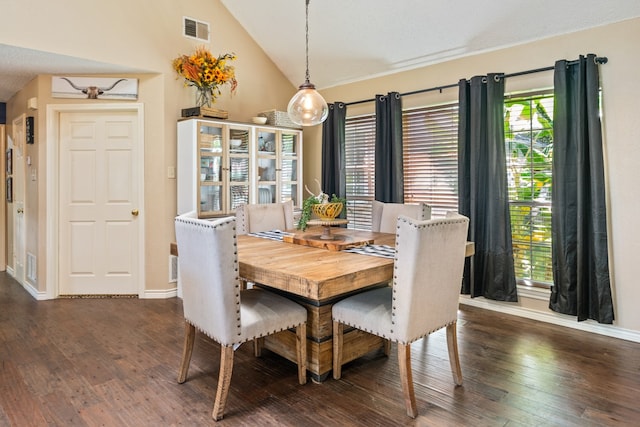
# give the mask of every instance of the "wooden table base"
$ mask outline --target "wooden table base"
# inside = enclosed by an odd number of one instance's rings
[[[332,370],[333,346],[331,308],[339,299],[334,300],[317,305],[311,303],[300,297],[272,289],[263,285],[256,285],[282,294],[304,306],[308,311],[307,328],[307,343],[308,371],[312,380],[317,383],[321,383],[330,376]],[[345,330],[343,348],[343,363],[347,363],[375,350],[384,350],[384,342],[380,337],[355,329]],[[295,331],[288,330],[263,338],[263,347],[295,363],[296,359],[295,347],[296,343]]]

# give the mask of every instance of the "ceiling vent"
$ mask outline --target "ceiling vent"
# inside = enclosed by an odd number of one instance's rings
[[[208,42],[209,42],[209,23],[201,21],[186,17],[183,17],[183,35],[186,37]]]

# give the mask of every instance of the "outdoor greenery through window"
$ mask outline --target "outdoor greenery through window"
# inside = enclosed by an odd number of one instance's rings
[[[515,271],[518,280],[527,284],[552,284],[553,280],[551,250],[551,209],[553,134],[553,93],[505,99],[505,134],[510,212],[511,218]]]
[[[516,276],[519,282],[526,284],[550,285],[552,281],[551,238],[551,206],[553,135],[553,93],[547,92],[505,98],[505,136],[512,235]],[[441,105],[403,111],[403,142],[405,203],[425,202],[432,206],[432,218],[444,217],[446,211],[457,210],[457,145],[458,103]],[[349,228],[370,229],[371,207],[375,192],[374,171],[375,116],[371,115],[346,118],[346,150],[347,216]]]

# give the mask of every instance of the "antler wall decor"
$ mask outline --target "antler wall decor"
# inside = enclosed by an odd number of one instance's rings
[[[69,85],[75,89],[80,91],[85,94],[86,94],[88,99],[97,99],[99,95],[101,95],[111,90],[118,84],[123,81],[128,80],[124,78],[118,80],[108,87],[89,86],[83,87],[79,86],[75,84],[69,79],[65,77],[61,77],[61,80],[65,80]]]
[[[82,98],[90,100],[104,99],[113,100],[138,100],[138,79],[133,77],[125,76],[115,76],[111,77],[95,76],[58,76],[51,76],[51,96],[54,98]]]

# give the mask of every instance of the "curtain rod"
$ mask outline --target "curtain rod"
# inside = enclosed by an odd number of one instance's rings
[[[455,83],[442,86],[438,86],[426,89],[422,89],[400,94],[401,96],[405,96],[429,92],[438,90],[441,92],[445,89],[457,87],[459,83]],[[503,78],[513,77],[542,72],[554,70],[554,65],[546,67],[534,69],[513,73],[500,75]],[[375,101],[375,97],[371,99],[368,99],[344,103],[345,106],[354,105]],[[595,57],[594,60],[596,64],[605,64],[609,61],[607,57]],[[579,62],[579,60],[572,61],[568,61],[568,66]]]

